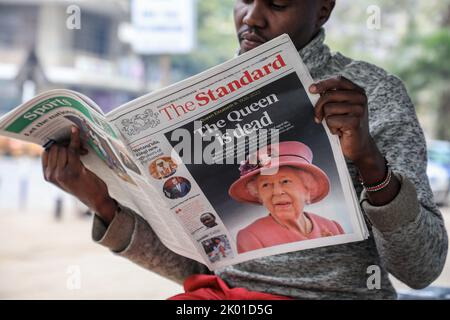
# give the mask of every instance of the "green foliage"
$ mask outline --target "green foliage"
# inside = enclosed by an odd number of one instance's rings
[[[448,63],[450,56],[450,30],[444,29],[438,29],[431,33],[426,35],[419,35],[409,36],[404,40],[397,53],[403,58],[393,65],[393,69],[402,77],[408,80],[411,89],[418,90],[431,86],[435,86],[442,82],[449,82],[450,76],[450,63]]]
[[[402,58],[394,68],[396,72],[401,78],[405,80],[409,88],[413,99],[416,105],[420,106],[419,111],[434,114],[433,135],[440,139],[450,140],[450,99],[449,95],[450,89],[450,30],[447,28],[437,28],[433,32],[424,35],[418,34],[406,37],[398,51]]]

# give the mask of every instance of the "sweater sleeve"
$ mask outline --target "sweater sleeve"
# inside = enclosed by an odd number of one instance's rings
[[[144,268],[148,269],[181,284],[189,276],[193,274],[209,274],[210,272],[206,266],[196,261],[186,258],[175,253],[168,249],[159,239],[148,223],[131,209],[120,206],[112,222],[107,227],[101,219],[95,214],[94,218],[92,232],[92,237],[94,241],[108,248],[118,255],[128,259]]]
[[[368,200],[367,195],[363,190],[361,197],[362,208],[372,224],[373,235],[383,264],[390,273],[409,286],[416,289],[426,287],[440,275],[444,266],[448,247],[448,240],[444,222],[441,213],[434,202],[432,193],[426,173],[427,159],[426,145],[423,133],[417,119],[414,107],[402,82],[393,76],[388,76],[376,89],[375,95],[369,101],[369,111],[380,112],[383,116],[378,118],[379,122],[371,122],[371,132],[379,148],[388,160],[401,184],[400,192],[392,202],[384,206],[372,206]]]

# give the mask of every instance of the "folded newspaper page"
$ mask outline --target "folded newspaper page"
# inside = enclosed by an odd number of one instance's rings
[[[265,256],[363,240],[368,237],[368,232],[337,137],[332,135],[325,124],[315,124],[313,108],[319,97],[309,93],[307,88],[314,82],[289,37],[283,35],[249,52],[191,78],[128,103],[105,115],[93,101],[79,93],[67,90],[54,90],[43,93],[0,118],[0,134],[43,145],[53,141],[60,143],[70,137],[70,126],[78,125],[83,140],[91,152],[82,158],[84,165],[106,182],[111,196],[123,205],[129,207],[145,218],[164,244],[172,251],[207,265],[211,270]]]

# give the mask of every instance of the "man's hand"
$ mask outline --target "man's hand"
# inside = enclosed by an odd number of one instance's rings
[[[375,150],[375,145],[369,133],[369,126],[367,100],[368,100],[364,90],[343,77],[335,77],[313,84],[310,88],[310,92],[321,96],[316,105],[314,110],[316,123],[320,123],[325,120],[332,134],[339,136],[344,156],[356,164],[363,161],[368,158],[373,158]]]
[[[331,133],[339,136],[340,142],[344,156],[353,162],[358,169],[362,178],[366,185],[372,185],[380,183],[385,179],[386,173],[386,165],[384,157],[379,150],[369,132],[368,101],[365,90],[343,77],[339,76],[313,84],[309,89],[311,93],[321,95],[315,107],[314,113],[316,122],[321,123],[324,119]],[[390,184],[383,190],[369,195],[370,201],[373,205],[384,205],[390,202],[398,193],[400,187],[400,183],[396,177],[393,177]]]
[[[50,149],[45,151],[42,156],[42,163],[44,176],[45,180],[52,183],[67,192],[73,195],[90,208],[99,214],[104,221],[108,224],[113,220],[117,207],[117,203],[109,196],[106,184],[92,172],[85,168],[80,159],[80,157],[83,152],[80,139],[80,133],[78,128],[72,127],[70,142],[68,146],[53,145]]]

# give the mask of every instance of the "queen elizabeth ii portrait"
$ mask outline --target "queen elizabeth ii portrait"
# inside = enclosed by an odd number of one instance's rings
[[[258,219],[239,231],[237,235],[237,247],[239,254],[254,250],[294,242],[344,234],[344,230],[338,222],[304,211],[307,205],[319,202],[326,197],[330,189],[330,183],[326,173],[312,163],[313,154],[310,148],[305,144],[294,141],[287,141],[265,147],[250,156],[240,167],[240,178],[232,184],[229,190],[229,195],[237,201],[265,206],[268,215]]]

